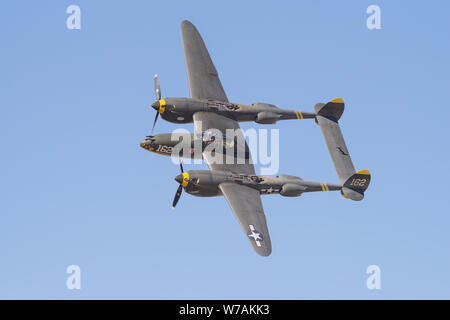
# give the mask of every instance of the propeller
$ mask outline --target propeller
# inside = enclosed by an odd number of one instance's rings
[[[159,80],[157,74],[155,74],[154,79],[154,83],[156,99],[159,100],[157,101],[161,100],[161,92]],[[159,113],[157,109],[156,108],[156,113],[153,124],[152,131],[153,132],[155,126],[158,119]]]
[[[157,74],[155,74],[154,79],[155,92],[157,100],[160,100],[161,98],[161,92],[159,80]]]
[[[173,209],[175,209],[176,204],[177,204],[180,197],[182,193],[183,188],[180,184],[177,190],[173,201],[172,208]]]
[[[181,196],[183,188],[182,183],[181,181],[180,184],[177,190],[173,201],[172,208],[173,209],[174,209],[179,200],[179,199]],[[184,171],[182,163],[180,160],[180,168],[182,175]]]

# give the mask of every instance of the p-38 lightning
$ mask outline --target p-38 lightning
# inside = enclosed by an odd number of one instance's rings
[[[344,103],[342,99],[335,99],[325,104],[321,103],[315,104],[314,113],[280,109],[273,105],[264,103],[256,103],[251,106],[229,102],[222,86],[217,72],[204,43],[198,31],[193,24],[185,20],[181,24],[182,39],[191,98],[169,98],[161,99],[161,91],[158,79],[155,75],[155,89],[157,101],[151,105],[157,111],[153,124],[153,129],[159,116],[168,121],[175,123],[194,123],[194,134],[189,136],[192,149],[200,138],[200,156],[206,163],[210,170],[196,170],[184,171],[180,162],[181,173],[174,178],[179,184],[172,206],[175,207],[183,190],[192,195],[202,197],[224,196],[254,249],[259,255],[266,256],[270,255],[272,247],[263,207],[260,196],[266,194],[278,194],[289,197],[299,196],[306,192],[339,191],[346,198],[358,201],[364,199],[364,193],[369,185],[371,177],[367,170],[355,171],[338,122],[344,111]],[[275,177],[257,176],[255,172],[249,149],[238,123],[242,121],[253,121],[264,124],[272,124],[280,120],[313,118],[320,127],[339,179],[340,183],[336,184],[306,181],[298,177],[289,175],[279,175]],[[141,143],[142,148],[159,154],[171,156],[174,148],[180,141],[172,141],[171,134],[160,134],[146,137]],[[237,140],[244,143],[221,144],[210,135],[211,130],[218,132],[225,139],[229,130],[234,130]],[[217,161],[218,155],[225,157],[228,148],[233,148],[231,161]],[[196,151],[174,155],[187,158],[195,157]],[[220,147],[214,148],[214,153],[207,150],[210,145],[218,143]]]

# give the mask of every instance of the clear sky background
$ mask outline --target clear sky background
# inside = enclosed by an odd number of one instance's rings
[[[450,2],[446,1],[100,1],[74,0],[70,1],[2,1],[0,5],[0,107],[0,171],[0,298],[83,299],[103,298],[148,299],[337,299],[450,298],[449,125]],[[262,197],[273,245],[273,254],[265,259],[254,252],[223,197],[200,199],[184,193],[175,211],[169,208],[178,185],[173,179],[180,171],[169,159],[140,149],[139,142],[149,134],[155,113],[149,106],[154,100],[153,75],[158,72],[164,97],[189,96],[179,24],[186,18],[193,22],[201,32],[219,73],[230,102],[269,102],[284,108],[312,111],[315,103],[341,97],[347,105],[340,123],[356,168],[370,170],[373,178],[363,202],[346,201],[338,192],[306,194],[298,198],[286,198],[276,195]],[[282,121],[272,127],[280,129],[280,173],[297,175],[307,180],[339,182],[320,131],[313,121]],[[73,3],[81,7],[81,30],[66,29],[66,8]],[[73,264],[81,267],[81,290],[66,289],[66,267]],[[375,264],[381,268],[381,290],[366,289],[366,267]],[[382,30],[368,30],[366,8],[372,4],[380,5]],[[154,133],[167,133],[180,126],[159,120]],[[252,122],[241,127],[268,128]],[[184,169],[199,169],[193,165],[186,165]],[[181,127],[193,130],[192,124]]]

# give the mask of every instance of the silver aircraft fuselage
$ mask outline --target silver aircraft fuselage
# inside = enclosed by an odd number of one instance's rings
[[[215,171],[203,170],[190,170],[179,175],[174,179],[183,186],[186,192],[194,196],[205,197],[221,196],[222,194],[219,185],[223,183],[235,183],[247,186],[257,190],[262,194],[281,194],[282,196],[293,197],[299,196],[304,192],[327,191],[341,190],[343,185],[330,184],[317,182],[307,181],[295,176],[287,175],[279,175],[275,177],[239,174],[214,170]]]
[[[167,98],[159,100],[152,104],[153,109],[160,113],[161,117],[167,121],[174,123],[189,123],[193,122],[193,114],[197,112],[212,112],[230,118],[239,122],[243,122],[254,121],[261,124],[271,124],[275,123],[279,120],[299,119],[315,118],[315,114],[311,113],[291,110],[281,109],[273,105],[264,103],[255,103],[251,105],[241,104],[212,100],[208,100],[189,98]]]

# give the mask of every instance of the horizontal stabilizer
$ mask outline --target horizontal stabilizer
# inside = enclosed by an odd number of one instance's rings
[[[347,198],[357,201],[364,199],[364,193],[368,187],[370,183],[371,177],[370,172],[366,170],[361,170],[350,176],[344,184],[341,190],[342,195]]]
[[[320,127],[339,179],[342,186],[347,180],[347,179],[355,173],[354,167],[343,137],[338,121],[342,115],[344,110],[344,103],[342,99],[335,99],[325,104],[321,103],[315,104],[316,122]]]

